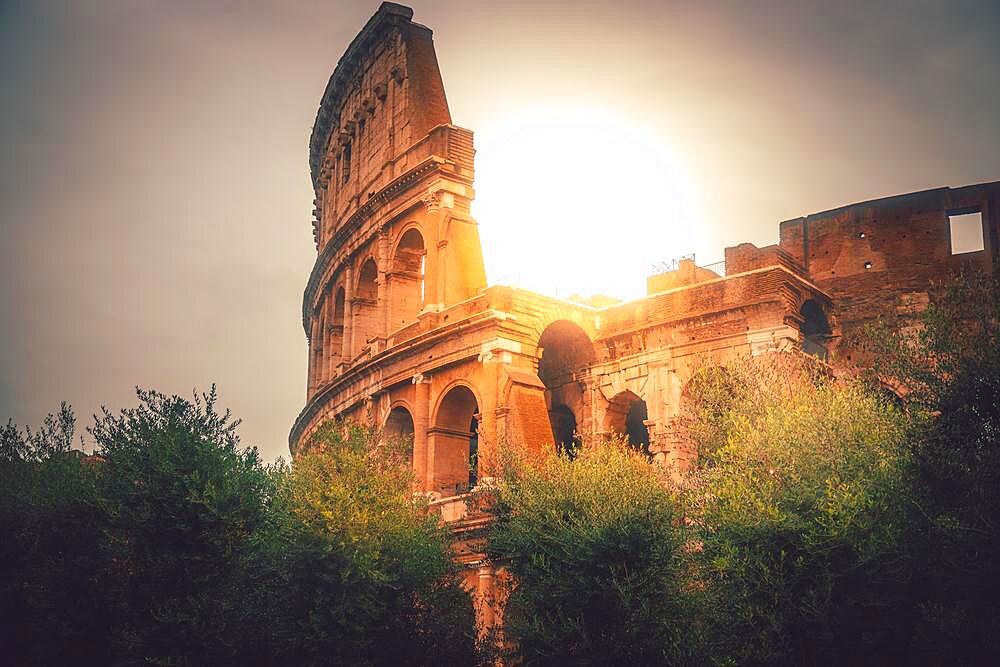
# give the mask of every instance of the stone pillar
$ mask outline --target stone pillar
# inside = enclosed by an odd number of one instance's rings
[[[483,393],[479,407],[478,430],[477,476],[480,484],[484,478],[494,478],[497,474],[499,433],[497,411],[499,407],[498,403],[506,378],[501,372],[501,363],[491,363],[484,361],[482,365],[482,387],[489,389]],[[506,360],[501,352],[498,362]]]
[[[439,310],[443,307],[445,295],[444,288],[445,275],[444,268],[444,256],[447,242],[444,238],[444,232],[439,197],[434,193],[427,193],[424,197],[424,213],[422,223],[426,256],[424,267],[424,294],[422,310]]]
[[[385,274],[384,300],[383,305],[383,325],[384,335],[387,340],[391,332],[398,328],[398,324],[394,318],[395,314],[393,310],[393,300],[398,297],[394,293],[394,274],[392,268],[392,262],[390,260],[387,272]],[[380,283],[380,299],[383,298],[383,289]]]
[[[481,637],[492,629],[496,622],[494,606],[496,597],[495,590],[495,573],[493,567],[483,564],[478,567],[478,575],[476,589],[477,628]]]
[[[697,457],[697,452],[687,433],[687,425],[682,418],[674,418],[667,423],[661,441],[661,448],[662,456],[658,456],[657,462],[665,465],[675,479],[679,480],[683,474],[689,470]]]
[[[311,327],[311,334],[309,343],[308,358],[307,399],[313,396],[318,385],[318,365],[317,361],[322,340],[319,333],[320,327],[318,317],[314,314],[312,318]]]
[[[374,353],[378,353],[384,349],[384,340],[388,334],[388,315],[389,309],[388,286],[388,279],[390,268],[388,244],[389,244],[388,236],[384,231],[379,233],[376,243],[377,289],[377,296],[378,320],[376,337],[381,340]]]
[[[344,285],[345,293],[345,303],[344,324],[343,347],[341,357],[342,363],[349,364],[353,356],[353,338],[354,334],[353,315],[354,284],[352,267],[349,265],[344,268],[345,281]]]
[[[322,351],[321,355],[322,365],[322,382],[326,384],[333,376],[333,357],[331,328],[331,324],[333,315],[332,310],[332,294],[326,293],[323,298],[323,316],[321,322],[321,329]]]
[[[447,239],[442,239],[437,242],[437,270],[434,300],[440,310],[446,306],[446,291],[445,287],[447,272],[447,249],[448,243]]]
[[[416,487],[417,491],[426,491],[430,489],[430,483],[428,471],[428,433],[430,414],[430,378],[422,374],[418,374],[412,377],[412,382],[415,386],[413,410],[414,431],[413,446],[413,464]]]
[[[322,303],[318,317],[318,328],[316,368],[316,380],[315,384],[317,390],[321,387],[328,381],[329,375],[327,362],[328,326],[328,321],[326,311],[326,303],[325,299]]]

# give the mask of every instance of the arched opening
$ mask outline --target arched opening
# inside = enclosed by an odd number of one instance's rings
[[[431,433],[432,460],[431,483],[433,490],[447,495],[463,493],[476,484],[478,477],[478,453],[479,407],[473,392],[467,386],[455,386],[446,393],[439,405]]]
[[[396,440],[405,440],[412,444],[412,440],[414,435],[414,422],[411,413],[404,406],[397,406],[391,409],[385,424],[384,432],[387,437]]]
[[[551,407],[548,414],[556,450],[573,456],[581,445],[576,414],[573,407],[579,411],[583,409],[583,396],[581,384],[573,375],[586,370],[594,361],[596,356],[592,342],[586,332],[578,325],[567,320],[558,320],[548,325],[543,331],[539,339],[538,375],[545,387],[546,404]]]
[[[370,340],[378,335],[377,281],[378,275],[377,266],[373,258],[369,258],[363,263],[359,272],[357,287],[352,305],[353,329],[352,339],[354,348],[352,352],[353,356],[360,354]]]
[[[344,318],[345,306],[345,290],[341,287],[335,291],[332,301],[328,301],[329,317],[326,332],[326,355],[327,377],[333,377],[336,368],[341,359],[343,352]]]
[[[538,376],[550,390],[564,385],[571,381],[574,372],[584,369],[594,361],[595,355],[593,345],[585,331],[578,325],[567,320],[559,320],[547,326],[539,339],[540,354],[538,364]]]
[[[393,257],[390,279],[391,290],[390,303],[390,331],[415,321],[424,304],[424,287],[426,251],[423,238],[417,228],[411,228],[402,235]]]
[[[582,442],[577,430],[577,420],[571,409],[564,405],[557,405],[549,413],[557,453],[565,455],[571,459],[575,457],[581,446]]]
[[[605,430],[615,435],[625,437],[629,445],[642,452],[649,454],[650,439],[648,429],[645,422],[648,418],[648,410],[645,401],[631,391],[626,390],[616,395],[609,403],[605,421]]]
[[[803,351],[825,361],[828,357],[827,343],[830,339],[832,331],[827,317],[820,305],[814,299],[808,299],[802,304],[800,311],[803,321],[801,326],[802,342]]]

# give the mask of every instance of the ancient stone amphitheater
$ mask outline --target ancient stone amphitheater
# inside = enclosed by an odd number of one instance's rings
[[[489,461],[499,441],[522,447],[567,447],[593,436],[618,433],[661,463],[683,467],[690,456],[676,429],[687,383],[698,368],[776,350],[798,350],[836,366],[852,361],[842,337],[882,313],[917,313],[927,302],[930,283],[970,264],[993,271],[1000,246],[1000,182],[956,188],[945,187],[854,204],[781,222],[777,244],[759,248],[747,243],[725,249],[725,267],[704,268],[685,258],[647,280],[647,297],[627,302],[599,297],[572,302],[511,287],[487,285],[477,224],[470,215],[474,178],[473,133],[452,123],[430,29],[412,21],[412,9],[385,2],[346,49],[324,91],[310,141],[309,158],[315,195],[313,230],[318,254],[303,296],[302,321],[309,342],[308,401],[292,427],[289,443],[294,456],[321,422],[340,416],[382,426],[413,439],[413,467],[420,491],[432,494],[433,504],[452,525],[471,587],[485,594],[494,574],[480,559],[476,537],[486,518],[468,510],[463,500],[468,490],[491,475]],[[951,247],[955,225],[975,225],[972,247]]]

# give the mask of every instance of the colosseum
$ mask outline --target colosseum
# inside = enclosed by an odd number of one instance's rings
[[[474,537],[486,518],[469,513],[464,500],[468,491],[490,475],[491,454],[501,441],[523,447],[570,447],[585,438],[617,433],[661,463],[683,466],[690,455],[676,433],[685,384],[700,366],[783,349],[814,355],[835,368],[852,360],[842,337],[884,312],[913,313],[927,303],[930,283],[972,265],[993,272],[1000,243],[1000,182],[954,188],[945,187],[853,204],[780,222],[777,243],[763,248],[746,243],[725,249],[724,268],[712,270],[682,258],[647,280],[647,296],[624,303],[604,296],[567,301],[508,286],[488,286],[477,224],[470,215],[474,178],[473,132],[453,125],[429,29],[412,21],[412,9],[384,2],[342,55],[323,94],[310,139],[309,160],[315,194],[313,232],[318,254],[303,297],[302,321],[309,344],[307,400],[289,435],[293,456],[322,422],[337,417],[357,419],[412,438],[414,477],[465,546],[458,559],[469,566],[469,585],[487,591],[493,572],[479,561]]]

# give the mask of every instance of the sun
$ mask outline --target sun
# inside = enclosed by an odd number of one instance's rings
[[[476,196],[472,211],[479,223],[490,284],[510,284],[554,296],[603,294],[626,299],[645,294],[645,280],[653,265],[691,252],[697,242],[690,212],[694,210],[693,189],[664,139],[652,131],[612,115],[565,110],[538,112],[513,118],[477,133]]]

